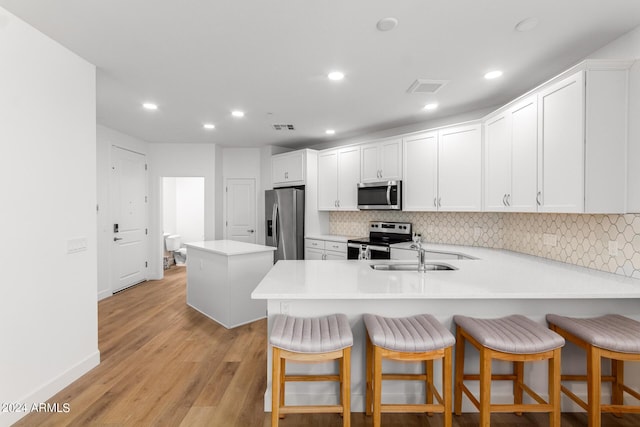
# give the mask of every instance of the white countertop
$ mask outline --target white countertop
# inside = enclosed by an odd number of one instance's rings
[[[229,240],[216,240],[212,241],[205,241],[185,243],[188,252],[190,248],[196,249],[218,254],[229,256],[248,254],[254,253],[275,251],[276,247],[253,244]]]
[[[279,261],[262,280],[252,294],[252,299],[498,299],[559,299],[640,298],[640,280],[504,250],[447,245],[423,244],[426,250],[464,254],[478,259],[449,260],[443,261],[459,269],[454,271],[407,272],[395,271],[377,271],[370,268],[369,264],[404,261],[357,260],[335,261]]]
[[[356,238],[352,236],[332,235],[316,234],[312,234],[310,235],[305,235],[305,239],[313,239],[329,241],[340,242],[346,243],[348,239],[352,239]]]

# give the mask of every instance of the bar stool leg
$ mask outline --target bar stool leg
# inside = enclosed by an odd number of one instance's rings
[[[282,358],[281,359],[280,382],[280,406],[284,406],[286,405],[285,400],[285,387],[286,381],[285,383],[286,369],[286,359]],[[285,415],[280,413],[279,418],[281,419],[285,419]]]
[[[443,379],[442,377],[444,408],[444,427],[452,427],[452,404],[451,400],[452,390],[452,347],[449,347],[444,350],[444,357],[442,363],[442,371]]]
[[[382,362],[381,352],[379,347],[375,346],[373,350],[373,396],[374,394],[373,403],[373,423],[374,427],[380,427],[381,423],[381,408]]]
[[[280,349],[276,347],[273,347],[272,360],[272,406],[271,427],[277,427],[279,424],[279,409],[281,405],[280,400],[281,376],[282,376],[281,369],[282,366],[281,362]]]
[[[491,403],[491,388],[492,368],[491,364],[492,360],[488,349],[484,347],[481,347],[480,352],[480,427],[490,427]]]
[[[549,403],[553,405],[553,410],[550,414],[550,427],[560,427],[561,419],[561,350],[559,348],[554,350],[552,358],[548,360],[548,381]]]
[[[426,404],[433,404],[433,393],[431,387],[429,386],[430,382],[433,382],[433,360],[428,360],[424,362],[425,364],[425,371],[426,379],[425,383],[426,397]]]
[[[621,360],[611,359],[611,372],[613,377],[612,390],[612,404],[616,405],[620,405],[624,404],[623,397],[622,384],[624,384],[624,361]],[[614,412],[614,416],[621,417],[621,414],[615,413]]]
[[[513,383],[514,404],[523,404],[523,390],[521,386],[523,382],[524,376],[524,362],[513,362],[513,373],[516,379]],[[520,416],[522,412],[515,413]]]
[[[349,347],[343,350],[343,356],[341,360],[341,402],[343,406],[343,427],[350,427],[351,414],[350,409],[350,369],[349,369],[351,362],[351,348]]]
[[[366,415],[372,415],[373,395],[373,383],[372,374],[374,369],[373,364],[372,344],[367,333],[366,340],[366,406],[365,411]]]
[[[600,427],[601,423],[601,361],[600,352],[595,346],[589,346],[587,352],[587,372],[588,394],[588,423],[589,427]]]
[[[456,330],[455,374],[454,395],[454,411],[456,415],[461,415],[462,407],[462,391],[464,371],[465,341],[459,327]]]

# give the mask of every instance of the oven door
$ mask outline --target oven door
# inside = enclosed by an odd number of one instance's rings
[[[363,246],[368,254],[369,259],[373,259],[386,260],[390,259],[390,246],[385,246],[375,245],[356,243],[348,243],[347,252],[347,259],[352,260],[356,260],[360,259],[360,255]]]

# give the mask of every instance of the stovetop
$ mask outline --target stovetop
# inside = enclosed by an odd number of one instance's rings
[[[368,237],[353,239],[348,240],[348,243],[367,244],[386,246],[397,243],[412,241],[412,227],[411,223],[390,222],[375,221],[377,222],[371,222],[369,226],[370,233]]]

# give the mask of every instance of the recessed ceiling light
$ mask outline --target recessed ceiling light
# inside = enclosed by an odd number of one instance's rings
[[[245,113],[244,112],[239,110],[235,110],[234,112],[233,110],[231,114],[235,117],[239,117],[237,118],[244,117]]]
[[[331,129],[328,129],[324,132],[328,135],[333,135],[335,134],[335,130]]]
[[[345,76],[343,72],[337,71],[333,71],[328,74],[328,77],[330,80],[337,81],[344,79]]]
[[[143,103],[143,108],[144,108],[148,110],[157,110],[158,108],[157,104],[151,103],[146,102],[148,103]]]
[[[394,29],[398,24],[398,20],[395,18],[391,17],[387,17],[382,19],[377,22],[376,26],[379,31],[389,31]]]
[[[489,80],[497,78],[502,76],[503,74],[503,72],[499,70],[495,70],[489,72],[484,75],[484,78]]]
[[[535,17],[530,17],[523,20],[516,24],[515,29],[520,32],[525,32],[530,31],[534,29],[538,26],[539,22],[539,20]]]
[[[429,111],[434,110],[438,108],[438,103],[428,103],[430,104],[426,104],[423,109]]]
[[[205,123],[204,125],[203,123],[203,128],[206,129],[210,130],[215,128],[215,125],[210,123]]]

